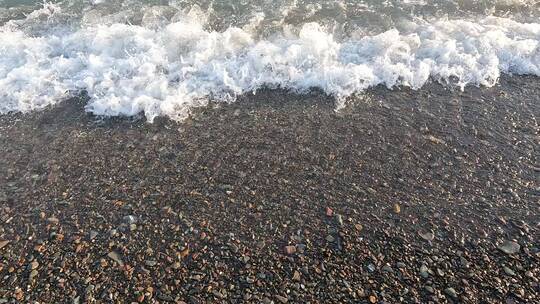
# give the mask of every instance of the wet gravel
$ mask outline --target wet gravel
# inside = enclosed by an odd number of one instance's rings
[[[463,92],[433,84],[419,91],[375,89],[357,98],[345,110],[334,112],[332,100],[316,93],[300,96],[280,91],[262,91],[230,105],[214,105],[196,112],[191,119],[181,124],[161,119],[150,125],[139,119],[102,119],[83,113],[83,102],[72,100],[38,113],[0,115],[0,303],[170,303],[540,303],[540,182],[539,146],[540,88],[537,77],[511,77],[492,89],[469,88]]]

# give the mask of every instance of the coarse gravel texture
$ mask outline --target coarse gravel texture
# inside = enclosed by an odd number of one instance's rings
[[[348,107],[336,113],[332,99],[317,92],[301,95],[275,90],[264,90],[228,105],[215,104],[195,112],[189,120],[180,123],[159,119],[151,125],[140,118],[98,118],[84,113],[84,100],[70,100],[39,113],[0,115],[0,303],[387,303],[540,303],[540,177],[539,150],[540,85],[537,77],[504,78],[495,88],[467,88],[464,92],[433,84],[419,90],[376,88],[353,99]]]

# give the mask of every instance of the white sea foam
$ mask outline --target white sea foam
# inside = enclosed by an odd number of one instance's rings
[[[377,35],[338,39],[316,23],[307,23],[298,31],[285,31],[281,34],[261,39],[248,25],[242,28],[230,27],[220,32],[207,30],[204,24],[186,15],[178,15],[166,24],[149,22],[142,25],[115,23],[99,25],[86,23],[71,29],[55,30],[37,35],[13,24],[7,24],[0,29],[0,113],[29,111],[42,108],[86,91],[91,98],[86,109],[94,114],[111,116],[144,114],[150,121],[157,116],[166,116],[179,120],[185,118],[194,107],[205,105],[210,98],[230,102],[237,96],[265,87],[278,87],[303,92],[316,87],[336,97],[339,104],[352,94],[377,85],[384,85],[388,87],[407,86],[418,89],[431,79],[442,82],[451,81],[461,86],[472,85],[493,86],[503,73],[540,75],[540,24],[518,22],[507,18],[483,17],[471,22],[462,19],[433,22],[417,20]]]

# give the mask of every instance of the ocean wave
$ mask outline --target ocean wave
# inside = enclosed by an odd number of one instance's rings
[[[337,107],[342,106],[348,96],[378,85],[390,87],[405,86],[417,89],[429,81],[450,82],[462,88],[468,85],[494,86],[502,73],[540,75],[540,23],[521,23],[510,18],[494,17],[432,21],[418,19],[402,24],[399,30],[394,28],[375,35],[353,35],[338,39],[324,26],[315,22],[305,23],[296,30],[289,30],[285,26],[281,32],[264,37],[255,33],[249,26],[239,27],[231,26],[221,31],[211,30],[195,15],[182,15],[167,23],[137,25],[115,22],[108,24],[89,24],[45,30],[28,31],[19,23],[5,24],[0,31],[0,113],[26,112],[43,108],[85,91],[90,96],[86,109],[96,115],[117,116],[131,116],[143,113],[150,122],[157,116],[167,116],[178,121],[186,118],[193,108],[206,105],[209,99],[231,102],[239,95],[255,91],[263,87],[282,88],[297,92],[305,92],[316,87],[337,98]],[[35,18],[46,18],[54,15],[55,6],[33,12]]]

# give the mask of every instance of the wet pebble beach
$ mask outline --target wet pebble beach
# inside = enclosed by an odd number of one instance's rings
[[[492,88],[471,87],[464,91],[433,84],[419,90],[375,88],[351,99],[346,108],[335,112],[333,100],[317,92],[301,95],[266,89],[230,104],[215,104],[196,110],[190,118],[180,123],[158,117],[151,125],[142,118],[99,118],[84,112],[84,100],[69,100],[37,113],[0,115],[0,303],[412,303],[540,303],[540,177],[539,148],[540,87],[537,77],[502,78],[501,84]]]

